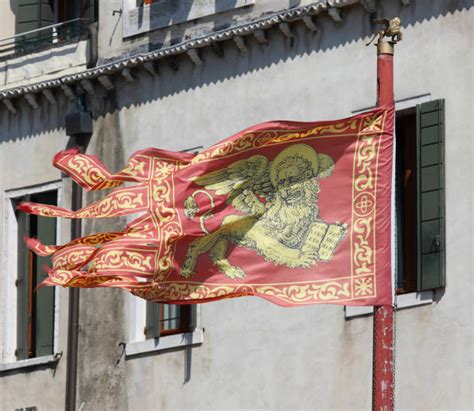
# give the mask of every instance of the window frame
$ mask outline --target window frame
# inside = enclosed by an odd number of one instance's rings
[[[144,331],[146,324],[146,313],[147,301],[141,298],[129,294],[129,313],[128,317],[129,327],[129,336],[125,351],[126,358],[130,358],[136,356],[158,353],[165,350],[198,345],[202,344],[204,340],[204,330],[201,325],[201,304],[195,304],[195,317],[193,329],[187,331],[170,334],[163,334],[158,337],[146,339]]]
[[[411,190],[404,187],[406,177],[404,165],[398,157],[405,148],[400,145],[400,139],[395,131],[397,141],[396,146],[395,163],[395,184],[394,188],[395,196],[395,223],[397,250],[396,261],[397,261],[394,281],[395,293],[398,296],[406,294],[415,293],[418,291],[417,282],[418,273],[417,258],[417,237],[418,229],[417,220],[418,184],[417,127],[416,122],[417,110],[416,106],[401,110],[396,110],[396,119],[405,118],[410,117],[410,119],[414,124],[414,130],[410,130],[410,138],[414,140],[408,142],[409,148],[413,150],[412,157],[409,161],[412,168],[412,173],[409,177],[413,180]],[[409,237],[405,231],[409,225],[405,220],[407,217],[405,213],[406,209],[407,193],[412,196],[409,198],[410,206],[409,210],[414,220],[414,225],[408,228]],[[413,249],[408,250],[405,244],[407,240],[412,242]],[[404,270],[403,284],[400,284],[400,270]],[[402,196],[403,200],[397,204],[398,196]],[[408,269],[406,269],[407,257],[409,260]],[[406,256],[405,251],[411,254]]]
[[[144,332],[146,339],[156,338],[162,336],[178,334],[182,334],[193,330],[193,310],[196,310],[195,305],[197,304],[171,304],[148,302],[147,300],[146,305],[146,322]],[[165,306],[171,307],[170,306],[176,307],[179,311],[179,317],[170,317],[165,318]],[[171,321],[177,318],[179,318],[180,326],[173,328],[165,328],[165,321]],[[152,336],[147,336],[148,332],[147,327],[152,327]],[[153,330],[158,323],[160,329],[153,331]],[[159,319],[155,318],[158,314]]]
[[[13,202],[17,198],[49,191],[57,191],[57,203],[61,207],[63,194],[61,179],[51,182],[33,186],[8,190],[4,192],[3,211],[3,230],[2,261],[0,266],[4,275],[0,278],[2,297],[5,309],[0,317],[0,370],[33,365],[46,362],[53,361],[58,351],[59,341],[59,318],[60,292],[54,292],[54,310],[53,355],[48,355],[18,360],[15,354],[17,347],[17,288],[15,284],[17,277],[17,241],[18,237],[17,224]],[[56,236],[57,243],[61,243],[61,219],[57,219]]]

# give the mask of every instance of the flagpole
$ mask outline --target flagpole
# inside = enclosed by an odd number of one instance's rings
[[[395,352],[394,305],[389,306],[374,306],[373,336],[373,385],[372,410],[377,411],[390,411],[394,409],[395,370],[394,356]],[[401,39],[400,21],[397,17],[391,20],[385,19],[374,19],[375,23],[384,24],[385,28],[378,33],[377,52],[377,106],[394,104],[393,67],[394,44]]]

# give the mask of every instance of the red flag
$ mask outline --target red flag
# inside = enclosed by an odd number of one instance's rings
[[[170,303],[193,303],[249,295],[260,296],[282,306],[328,303],[351,305],[383,305],[392,303],[391,256],[391,205],[394,107],[382,107],[344,120],[311,123],[276,121],[251,127],[197,154],[170,152],[152,148],[136,152],[122,171],[112,175],[96,157],[69,150],[56,154],[53,164],[89,191],[121,186],[125,182],[135,183],[117,188],[101,200],[75,211],[49,205],[22,203],[19,208],[29,213],[51,217],[82,218],[101,218],[140,213],[123,231],[97,234],[76,239],[62,246],[46,246],[33,239],[27,239],[27,245],[39,255],[52,255],[52,266],[43,285],[60,285],[68,287],[120,287],[148,300]]]

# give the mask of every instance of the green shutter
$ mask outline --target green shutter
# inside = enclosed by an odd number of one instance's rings
[[[17,2],[16,21],[16,33],[20,34],[25,32],[54,24],[56,22],[54,8],[52,4],[49,0],[21,0]]]
[[[16,19],[16,33],[18,34],[39,28],[40,26],[40,9],[41,4],[40,0],[20,0],[17,2]]]
[[[55,3],[49,0],[42,0],[40,4],[40,27],[44,27],[49,26],[55,24],[56,19],[55,18],[54,6],[50,3],[54,3],[53,4]]]
[[[34,312],[35,316],[35,350],[36,356],[41,356],[53,354],[54,330],[54,297],[55,287],[44,287],[36,292],[35,299],[35,308]],[[56,220],[52,218],[38,217],[37,226],[37,235],[39,240],[45,244],[56,244]],[[50,257],[42,257],[36,256],[35,273],[35,286],[42,282],[47,277],[47,273],[44,269],[45,265],[50,265]]]
[[[84,3],[84,13],[81,17],[85,19],[87,19],[91,21],[95,20],[96,14],[96,9],[97,5],[95,0],[91,0]]]
[[[16,356],[18,360],[29,358],[29,351],[28,340],[30,319],[29,318],[29,277],[30,253],[25,244],[23,237],[29,233],[30,216],[22,212],[17,212],[17,278],[16,282],[17,290],[17,339]],[[12,205],[16,207],[18,203],[15,200]]]
[[[17,350],[16,355],[18,359],[48,355],[53,354],[54,334],[54,287],[47,287],[35,292],[35,288],[47,275],[44,267],[50,264],[50,258],[37,256],[27,249],[24,239],[25,235],[37,237],[43,244],[56,244],[56,220],[51,218],[39,217],[20,212],[17,215],[17,292]],[[24,197],[13,202],[13,206],[17,206],[20,201],[30,201],[53,205],[57,205],[57,191],[51,191]]]
[[[147,339],[158,338],[160,335],[160,320],[161,304],[150,302],[146,302],[146,321],[145,334]]]
[[[417,106],[417,216],[417,290],[422,291],[445,286],[445,275],[444,190],[444,100],[431,101]]]
[[[194,331],[196,329],[197,325],[197,309],[198,305],[196,304],[194,304],[190,306],[190,320],[189,325],[190,331]]]
[[[54,8],[53,5],[55,3],[48,0],[21,0],[17,2],[16,21],[16,33],[19,34],[51,25],[56,21]],[[41,33],[34,33],[24,36],[18,38],[17,42],[17,46],[20,51],[27,51],[36,49],[40,45],[46,43],[51,43],[53,39],[53,33],[52,29],[41,31]]]

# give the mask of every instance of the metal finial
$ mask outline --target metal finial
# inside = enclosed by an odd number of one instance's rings
[[[378,35],[378,44],[384,41],[384,37],[390,37],[389,41],[392,45],[402,40],[401,23],[400,18],[396,17],[390,20],[386,18],[379,18],[373,19],[374,23],[379,24],[385,26],[381,30],[376,33],[366,45],[370,45],[375,39]]]

